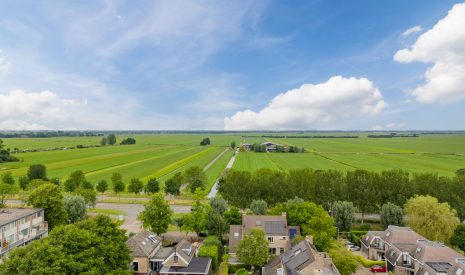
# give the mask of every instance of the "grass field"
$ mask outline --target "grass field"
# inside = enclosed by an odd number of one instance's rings
[[[277,143],[304,147],[308,152],[299,154],[241,152],[237,158],[233,168],[251,171],[262,168],[289,170],[297,168],[329,169],[346,170],[360,168],[377,171],[389,169],[406,169],[412,172],[432,172],[451,177],[458,168],[465,168],[465,134],[433,135],[422,135],[418,138],[367,138],[365,134],[357,134],[362,137],[356,139],[344,138],[331,139],[327,138],[264,138],[260,134],[200,134],[141,134],[129,135],[137,139],[137,145],[94,147],[90,148],[32,152],[15,154],[22,162],[4,163],[0,164],[0,171],[11,171],[15,177],[25,175],[30,164],[46,164],[49,177],[58,177],[65,179],[72,171],[81,170],[86,173],[86,177],[94,183],[102,179],[110,179],[112,173],[117,172],[121,173],[126,183],[132,178],[146,179],[157,176],[163,187],[163,182],[177,172],[182,172],[191,166],[197,165],[203,168],[208,167],[206,171],[209,186],[211,186],[221,173],[233,154],[232,150],[224,151],[232,141],[253,143],[267,140]],[[61,137],[57,138],[3,138],[6,148],[33,149],[43,149],[61,147],[74,147],[78,145],[97,145],[102,137]],[[208,136],[211,140],[212,146],[199,146],[199,141]],[[118,141],[129,136],[117,136]],[[209,165],[215,158],[216,162]]]
[[[267,168],[287,170],[306,167],[318,169],[352,170],[357,168],[378,171],[390,169],[405,169],[411,172],[431,172],[446,176],[453,176],[456,170],[465,167],[465,135],[424,135],[417,138],[369,138],[365,136],[357,139],[345,138],[332,139],[326,138],[265,138],[277,144],[284,144],[304,147],[308,152],[299,154],[283,153],[264,153],[246,152],[240,153],[233,168],[250,171],[262,168]]]

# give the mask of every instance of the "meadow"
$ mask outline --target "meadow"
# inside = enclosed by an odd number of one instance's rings
[[[59,177],[64,180],[73,171],[82,170],[90,181],[95,182],[104,179],[109,180],[113,172],[121,173],[126,183],[132,178],[146,180],[152,177],[159,178],[162,188],[164,181],[176,173],[181,172],[194,165],[204,168],[208,179],[208,185],[211,186],[223,171],[234,151],[228,149],[233,140],[238,144],[246,142],[251,143],[269,141],[277,143],[302,147],[306,149],[306,153],[266,153],[244,152],[239,153],[233,168],[241,170],[253,171],[262,168],[288,170],[298,168],[349,170],[360,168],[377,171],[392,169],[405,169],[411,172],[431,172],[446,176],[452,176],[457,169],[465,168],[465,134],[429,135],[421,135],[417,138],[367,138],[366,134],[357,133],[361,138],[289,138],[261,137],[264,133],[252,134],[213,134],[200,133],[196,134],[138,134],[117,136],[118,142],[129,136],[134,137],[138,143],[134,145],[120,145],[74,149],[20,153],[14,154],[22,161],[0,164],[0,172],[11,171],[14,177],[24,176],[31,164],[46,164],[49,177]],[[54,148],[59,147],[94,146],[98,145],[101,137],[58,137],[54,138],[3,138],[5,148],[17,148],[21,150]],[[199,142],[205,137],[209,137],[213,143],[209,146],[200,146]]]
[[[421,135],[417,138],[367,138],[365,134],[358,138],[264,138],[275,143],[304,147],[307,152],[298,154],[286,153],[266,153],[244,152],[240,153],[233,168],[250,171],[262,168],[267,168],[287,170],[298,168],[326,169],[345,170],[363,169],[377,171],[393,169],[404,169],[413,173],[422,172],[430,172],[445,176],[453,176],[456,170],[465,167],[465,134],[433,135]]]

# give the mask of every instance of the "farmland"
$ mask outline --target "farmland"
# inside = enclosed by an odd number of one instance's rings
[[[236,169],[252,171],[261,168],[281,169],[285,170],[308,167],[316,169],[352,170],[357,168],[378,171],[392,169],[403,169],[413,172],[431,172],[446,176],[452,176],[456,170],[465,167],[465,135],[425,135],[418,138],[368,138],[364,136],[358,138],[266,138],[266,140],[279,144],[284,144],[304,147],[308,151],[302,154],[280,153],[266,153],[244,152],[239,155],[234,166]]]
[[[251,171],[264,168],[288,170],[298,168],[349,170],[360,168],[370,170],[405,169],[411,172],[432,172],[451,177],[457,169],[465,167],[465,134],[431,135],[421,135],[417,138],[367,138],[365,134],[358,134],[361,138],[290,138],[260,137],[264,134],[200,134],[141,134],[129,135],[136,138],[137,145],[119,145],[76,149],[76,145],[91,146],[99,145],[100,137],[12,138],[3,138],[6,148],[24,150],[41,149],[37,152],[19,153],[13,154],[22,161],[0,164],[0,171],[11,171],[14,177],[24,176],[31,164],[43,164],[47,166],[49,177],[59,177],[64,180],[72,171],[82,170],[90,181],[96,182],[102,179],[109,180],[113,172],[121,173],[126,182],[133,178],[139,178],[145,181],[152,176],[158,178],[163,186],[163,182],[177,172],[181,172],[194,165],[205,168],[210,187],[224,169],[233,153],[233,150],[226,150],[232,141],[250,143],[268,141],[276,143],[302,147],[306,148],[306,153],[266,153],[244,152],[239,153],[233,168]],[[212,141],[212,146],[199,146],[199,141],[208,136]],[[42,151],[46,149],[66,147],[66,150]],[[129,136],[117,136],[118,142]]]

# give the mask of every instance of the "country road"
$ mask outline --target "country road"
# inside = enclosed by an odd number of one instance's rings
[[[207,196],[208,199],[215,197],[218,191],[217,188],[218,188],[218,184],[219,178],[218,178],[215,183],[212,187],[208,195]],[[239,151],[240,150],[236,150],[234,155],[232,156],[225,169],[226,170],[231,169],[235,161],[237,155]]]

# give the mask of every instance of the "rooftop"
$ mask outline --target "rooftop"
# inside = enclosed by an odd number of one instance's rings
[[[0,210],[0,226],[4,225],[30,215],[43,210],[44,209],[38,208],[4,208]]]
[[[211,263],[211,258],[197,257],[192,258],[192,259],[187,267],[172,267],[164,266],[160,271],[160,273],[179,274],[204,274],[208,273]]]
[[[126,243],[130,249],[134,257],[146,257],[150,256],[161,242],[162,241],[161,237],[155,235],[151,232],[146,230],[142,230],[135,235],[130,238]]]
[[[287,219],[285,215],[278,216],[260,215],[243,215],[242,220],[242,233],[249,233],[253,228],[258,227],[262,228],[266,233],[268,235],[288,235]]]

